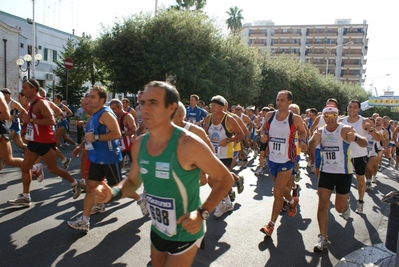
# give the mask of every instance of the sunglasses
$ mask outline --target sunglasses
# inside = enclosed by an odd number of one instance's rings
[[[324,114],[324,118],[328,119],[329,118],[336,118],[337,116],[337,114]]]

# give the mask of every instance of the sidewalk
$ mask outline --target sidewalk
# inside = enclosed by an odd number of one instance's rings
[[[386,248],[384,243],[380,243],[373,246],[367,246],[357,250],[349,254],[340,260],[336,267],[354,267],[359,266],[365,267],[363,266],[371,267],[375,266],[386,267],[395,267],[396,258],[396,254],[392,252]]]

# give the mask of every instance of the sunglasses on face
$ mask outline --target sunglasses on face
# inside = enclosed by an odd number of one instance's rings
[[[324,114],[324,118],[328,119],[329,118],[336,118],[337,116],[337,114]]]

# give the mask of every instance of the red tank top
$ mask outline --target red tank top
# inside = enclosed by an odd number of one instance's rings
[[[27,140],[36,142],[41,143],[56,143],[56,139],[51,125],[41,125],[30,123],[27,125],[27,129],[30,129],[29,128],[33,130],[32,134],[27,131],[26,135],[30,134],[31,135],[33,136],[33,140],[31,140],[27,139]],[[36,119],[41,119],[45,118],[45,117],[41,115],[37,115],[32,112],[33,110],[34,105],[40,100],[48,101],[46,99],[42,97],[38,97],[30,106],[29,111],[28,111],[31,118]],[[28,125],[30,124],[31,126]]]
[[[122,136],[119,142],[120,148],[122,152],[129,151],[131,150],[132,144],[131,140],[131,136]],[[129,114],[128,112],[124,112],[119,121],[118,121],[121,132],[123,131],[125,132],[131,130],[124,126],[123,123],[124,117],[128,114]]]

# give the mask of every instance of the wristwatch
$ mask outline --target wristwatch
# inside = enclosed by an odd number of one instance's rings
[[[207,220],[210,216],[209,212],[207,210],[202,208],[198,208],[197,210],[202,218],[203,220]]]
[[[99,135],[94,135],[94,137],[95,141],[99,141]]]

